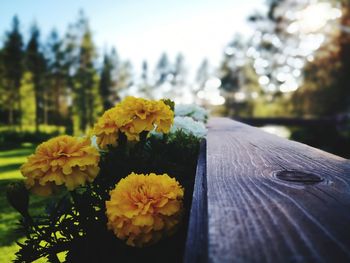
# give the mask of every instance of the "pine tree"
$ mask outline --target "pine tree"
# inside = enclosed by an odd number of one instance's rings
[[[158,86],[159,86],[165,83],[167,80],[168,75],[171,73],[171,66],[168,57],[166,53],[163,53],[160,58],[156,66],[155,73],[155,85]]]
[[[174,99],[174,100],[183,98],[188,95],[188,91],[189,87],[186,86],[186,82],[187,72],[185,64],[185,60],[184,56],[180,53],[176,56],[174,65],[171,67],[171,71],[169,73],[171,88],[169,91],[164,94],[164,96],[170,98]]]
[[[142,63],[142,69],[141,78],[144,83],[147,83],[149,79],[148,72],[148,64],[146,60],[145,59]]]
[[[103,107],[105,111],[113,106],[112,99],[112,91],[113,81],[112,77],[113,67],[112,62],[108,54],[104,54],[103,63],[102,67],[100,80],[99,87],[100,96],[101,96],[103,103]]]
[[[33,25],[31,29],[31,33],[29,41],[26,48],[25,55],[25,61],[26,69],[32,73],[35,92],[36,111],[35,126],[37,132],[39,129],[39,124],[43,123],[48,124],[48,116],[50,101],[48,101],[49,96],[48,95],[49,91],[45,85],[46,69],[46,60],[40,46],[39,38],[40,36],[40,32],[37,26]]]
[[[67,107],[65,110],[67,113],[68,118],[65,120],[66,130],[68,134],[80,133],[78,125],[79,125],[79,117],[77,113],[76,105],[74,105],[76,99],[75,96],[75,76],[79,66],[79,46],[81,37],[81,33],[82,29],[79,27],[78,23],[74,23],[69,25],[66,33],[62,41],[63,67],[64,76],[65,84],[65,91],[66,103]]]
[[[111,78],[110,97],[110,101],[112,105],[113,105],[120,100],[120,96],[118,88],[120,65],[120,61],[119,56],[115,48],[113,47],[109,56],[110,61],[111,65]]]
[[[73,102],[75,118],[74,117],[75,126],[74,124],[75,133],[85,132],[88,128],[93,126],[97,115],[101,113],[103,105],[99,94],[98,79],[97,71],[94,66],[94,61],[96,57],[95,48],[92,39],[91,31],[89,27],[87,19],[83,16],[81,16],[78,23],[83,32],[80,41],[77,71],[74,77],[74,102]]]
[[[142,63],[141,74],[140,82],[138,86],[138,92],[139,96],[144,97],[150,99],[155,99],[154,88],[154,87],[151,82],[149,74],[149,68],[148,63],[145,59]]]
[[[3,106],[8,113],[8,122],[11,126],[16,123],[15,112],[20,114],[22,106],[19,94],[19,89],[22,76],[23,72],[23,53],[22,46],[23,48],[22,36],[19,30],[19,19],[15,16],[12,22],[12,30],[6,34],[5,40],[2,52],[2,71],[3,79],[2,84],[3,88],[3,92],[2,98],[4,102]]]
[[[4,72],[3,49],[0,49],[0,124],[5,124],[6,122],[6,89],[4,85]]]
[[[68,84],[67,86],[68,73],[65,66],[65,55],[63,47],[63,41],[60,39],[55,29],[50,34],[49,39],[47,45],[46,55],[47,59],[48,74],[48,80],[46,84],[49,91],[49,100],[51,103],[50,119],[56,124],[64,125],[67,121],[69,115],[68,108]]]
[[[185,65],[185,60],[184,56],[180,53],[176,56],[174,68],[172,72],[173,76],[171,83],[175,86],[184,86],[186,82],[186,73],[187,73]]]
[[[205,84],[209,79],[210,76],[209,71],[209,63],[207,59],[204,59],[201,63],[197,71],[196,78],[196,82],[197,86],[196,91],[204,90]]]
[[[128,93],[128,89],[133,85],[134,85],[133,74],[133,69],[132,65],[130,61],[124,61],[120,63],[120,64],[118,72],[118,78],[116,86],[116,91],[117,89],[118,94],[126,94]]]

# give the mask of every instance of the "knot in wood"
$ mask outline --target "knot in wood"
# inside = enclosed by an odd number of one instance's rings
[[[306,184],[315,184],[323,181],[323,178],[320,176],[315,174],[298,171],[294,171],[284,170],[285,171],[281,171],[276,174],[276,177],[281,180],[291,182]]]

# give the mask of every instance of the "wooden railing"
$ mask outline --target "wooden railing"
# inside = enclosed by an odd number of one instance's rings
[[[223,118],[216,118],[209,121],[209,130],[206,144],[202,144],[197,170],[184,261],[188,263],[204,262],[350,262],[350,161],[342,158],[299,143],[280,138],[244,124]]]

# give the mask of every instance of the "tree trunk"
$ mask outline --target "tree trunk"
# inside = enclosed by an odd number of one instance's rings
[[[23,115],[22,110],[22,108],[21,97],[19,93],[21,91],[19,91],[17,95],[18,97],[18,104],[20,117],[19,126],[21,132],[23,128],[22,121],[22,113]]]
[[[8,116],[10,126],[14,125],[13,124],[13,118],[14,120],[13,115],[13,105],[11,102],[10,105],[8,106],[10,106],[9,110],[8,114],[9,112],[9,118]]]
[[[44,120],[44,124],[47,125],[48,125],[48,98],[47,91],[44,91],[43,101],[43,105],[44,107],[43,111],[44,117],[43,115]]]

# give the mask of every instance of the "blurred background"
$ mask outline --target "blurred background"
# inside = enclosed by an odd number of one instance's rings
[[[165,97],[173,99],[177,103],[196,103],[209,109],[213,115],[227,116],[262,128],[267,131],[311,145],[350,159],[350,5],[348,1],[322,0],[217,0],[213,1],[191,0],[163,1],[159,0],[99,1],[35,1],[13,0],[0,3],[0,191],[4,194],[4,187],[9,182],[21,178],[18,169],[38,143],[56,135],[64,133],[79,135],[86,133],[102,113],[127,95],[131,95],[157,99]],[[0,195],[0,262],[9,262],[18,246],[14,243],[19,237],[13,231],[16,214],[6,205],[5,196]],[[42,199],[34,199],[33,209],[42,210]]]
[[[19,142],[38,142],[57,133],[82,134],[87,132],[101,113],[126,96],[131,95],[157,99],[167,97],[178,103],[197,103],[210,109],[213,115],[222,115],[235,118],[256,126],[263,126],[265,130],[347,157],[350,151],[348,122],[350,98],[350,12],[348,1],[284,0],[255,0],[242,2],[230,0],[208,1],[190,1],[180,0],[173,3],[158,0],[138,1],[73,1],[64,0],[54,4],[41,0],[30,2],[16,0],[2,4],[0,14],[1,43],[0,48],[0,141],[4,144],[15,144]]]

